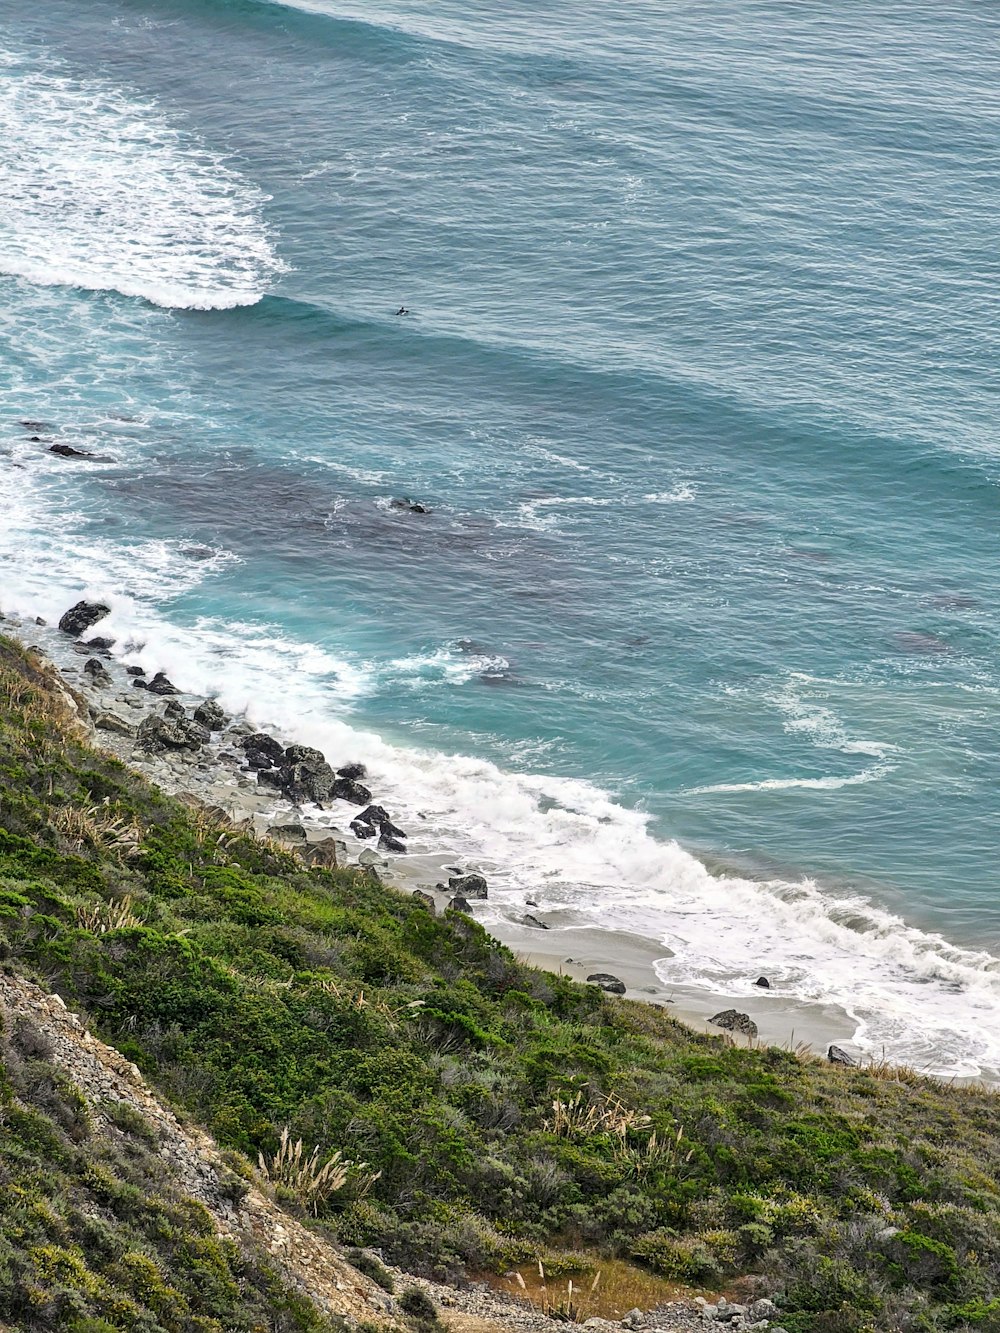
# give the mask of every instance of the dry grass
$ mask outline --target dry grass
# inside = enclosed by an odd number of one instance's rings
[[[286,1125],[282,1131],[278,1150],[267,1159],[262,1152],[257,1156],[260,1176],[271,1185],[282,1186],[296,1197],[316,1217],[326,1203],[342,1191],[353,1175],[354,1199],[363,1198],[380,1177],[382,1172],[368,1172],[366,1163],[354,1163],[343,1159],[342,1152],[338,1150],[324,1162],[320,1162],[320,1151],[317,1147],[307,1156],[302,1140],[291,1141],[289,1129]]]
[[[132,898],[126,895],[120,902],[106,902],[95,905],[78,906],[76,910],[77,924],[83,929],[99,935],[116,930],[139,926],[141,922],[132,910]]]
[[[548,1267],[545,1261],[528,1263],[502,1277],[484,1275],[491,1284],[506,1294],[528,1303],[555,1319],[580,1323],[592,1318],[619,1320],[632,1309],[651,1310],[667,1302],[689,1298],[694,1294],[691,1288],[679,1285],[620,1259],[608,1259],[577,1253],[572,1256],[577,1272],[570,1276],[553,1277],[551,1268],[562,1266],[558,1255]]]
[[[79,851],[90,848],[108,853],[120,861],[125,861],[137,854],[142,841],[142,830],[134,820],[115,812],[106,800],[101,805],[65,806],[55,811],[51,817],[51,822],[73,849]]]

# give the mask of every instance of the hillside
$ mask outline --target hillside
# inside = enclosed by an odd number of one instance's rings
[[[420,901],[385,887],[371,871],[308,869],[290,853],[163,796],[137,775],[87,743],[86,729],[52,671],[9,639],[0,642],[0,966],[57,994],[188,1122],[204,1127],[226,1151],[234,1191],[255,1186],[253,1167],[263,1153],[283,1204],[319,1237],[380,1249],[387,1260],[423,1277],[456,1282],[543,1256],[554,1273],[620,1256],[670,1278],[717,1291],[750,1274],[746,1290],[773,1294],[788,1333],[1000,1328],[1000,1132],[995,1094],[882,1068],[842,1069],[777,1048],[745,1049],[686,1029],[657,1007],[625,1001],[523,965],[463,913],[434,917]],[[211,1269],[239,1317],[205,1306],[186,1277],[201,1216],[163,1190],[142,1131],[80,1114],[71,1076],[27,1027],[4,1033],[4,1174],[31,1197],[0,1205],[0,1316],[15,1328],[254,1328],[264,1309],[274,1328],[319,1328],[325,1315],[215,1239],[197,1270]],[[173,1321],[118,1271],[127,1234],[141,1236],[173,1276]],[[323,1183],[274,1163],[284,1131],[318,1167],[339,1152]],[[91,1311],[88,1283],[117,1281],[126,1307]],[[77,1322],[43,1322],[57,1289],[77,1292]],[[118,1233],[86,1223],[103,1189]]]

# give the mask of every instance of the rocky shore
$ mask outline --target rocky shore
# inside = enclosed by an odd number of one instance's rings
[[[448,854],[426,851],[426,830],[418,830],[419,853],[412,850],[408,830],[380,800],[376,780],[351,754],[334,755],[257,728],[242,716],[230,717],[214,699],[184,693],[162,672],[122,663],[113,650],[136,646],[118,644],[101,630],[110,608],[103,602],[82,600],[64,612],[57,625],[9,620],[11,630],[50,659],[89,717],[95,742],[180,799],[202,805],[301,856],[307,864],[368,866],[397,888],[417,894],[432,913],[453,907],[476,916],[489,897],[489,884],[480,867],[457,864]],[[856,1061],[851,1021],[840,1011],[780,998],[760,977],[760,992],[769,992],[765,1007],[746,1013],[725,995],[663,985],[653,965],[670,952],[666,946],[635,936],[588,927],[564,911],[544,911],[544,905],[525,897],[523,914],[489,919],[490,932],[536,965],[602,986],[607,991],[670,1007],[671,1014],[699,1030],[727,1034],[734,1040],[809,1048],[842,1063]]]

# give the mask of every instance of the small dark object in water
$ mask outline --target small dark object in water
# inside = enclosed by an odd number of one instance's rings
[[[396,316],[402,316],[409,315],[410,311],[402,305],[395,313]]]
[[[91,650],[98,651],[106,651],[111,649],[115,643],[115,639],[104,637],[95,637],[87,641],[87,645]]]
[[[396,497],[389,502],[392,509],[400,510],[416,514],[429,514],[431,511],[422,504],[418,502],[410,500],[409,497]]]
[[[69,445],[61,444],[54,444],[49,447],[49,452],[62,457],[73,458],[88,458],[94,456],[90,452],[78,450]],[[38,437],[31,437],[33,441],[41,442]]]
[[[134,677],[140,677],[145,676],[145,669],[140,666],[129,666],[125,668],[127,674]]]
[[[532,928],[544,930],[550,930],[549,926],[531,914],[526,914],[522,919],[523,924]]]
[[[759,976],[754,984],[759,987],[765,989],[770,989],[770,982],[765,976]]]

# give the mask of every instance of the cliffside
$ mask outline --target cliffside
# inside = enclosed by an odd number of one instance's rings
[[[0,993],[5,1012],[3,1108],[8,1122],[0,1316],[19,1329],[322,1329],[332,1319],[374,1324],[429,1317],[398,1302],[404,1287],[418,1282],[461,1328],[538,1323],[536,1314],[495,1304],[467,1281],[537,1261],[586,1290],[610,1261],[718,1293],[774,1296],[788,1333],[1000,1328],[1000,1147],[994,1094],[979,1088],[948,1088],[907,1070],[837,1068],[777,1047],[736,1048],[727,1037],[692,1033],[659,1011],[523,965],[460,911],[436,918],[422,902],[384,886],[372,872],[318,868],[206,811],[182,806],[88,742],[76,703],[42,661],[0,638]],[[379,1248],[396,1273],[359,1258],[396,1296],[349,1267],[337,1246]],[[678,1305],[649,1316],[649,1328],[692,1327],[692,1308]],[[297,1164],[281,1163],[282,1145],[302,1144]],[[259,1153],[270,1166],[271,1188],[253,1170]]]

